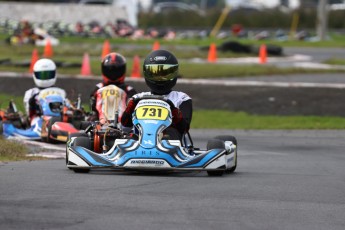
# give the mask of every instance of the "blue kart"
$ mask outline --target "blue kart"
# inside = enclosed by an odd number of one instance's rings
[[[130,137],[117,128],[115,124],[106,128],[103,133],[103,146],[106,146],[107,133],[112,133],[116,138],[112,143],[110,149],[104,148],[102,152],[97,152],[93,147],[97,141],[94,137],[100,137],[88,129],[83,133],[76,134],[70,136],[67,142],[66,155],[66,164],[68,168],[78,173],[86,173],[93,169],[100,169],[107,168],[119,170],[150,171],[207,171],[208,175],[213,176],[220,176],[224,173],[230,173],[234,172],[237,166],[237,141],[235,137],[231,136],[219,136],[208,141],[206,150],[201,150],[193,147],[193,144],[189,134],[186,134],[182,141],[165,139],[163,134],[165,129],[171,125],[172,119],[171,110],[168,101],[162,98],[161,97],[145,97],[139,101],[133,114],[133,123],[138,132],[137,138]]]
[[[74,120],[84,120],[83,115],[80,109],[76,109],[71,116],[69,110],[66,110],[65,100],[65,96],[60,93],[60,89],[52,88],[43,89],[38,95],[39,109],[41,115],[35,118],[31,124],[28,124],[20,113],[16,108],[15,104],[11,100],[8,110],[0,112],[0,133],[6,138],[16,138],[30,140],[41,140],[46,142],[67,141],[68,133],[75,133],[79,131],[76,127],[80,126]],[[78,119],[74,119],[75,116],[78,112]],[[74,121],[69,118],[73,116]]]

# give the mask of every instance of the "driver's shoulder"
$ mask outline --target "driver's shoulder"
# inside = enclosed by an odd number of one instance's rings
[[[40,92],[40,89],[36,87],[32,88],[31,88],[25,91],[24,95],[27,96],[31,96]]]
[[[142,93],[138,93],[134,95],[133,94],[133,98],[136,98],[134,99],[139,98],[140,98],[144,96],[148,96],[153,94],[150,92],[140,92]]]
[[[176,98],[180,100],[185,101],[191,99],[191,97],[187,94],[181,91],[171,91],[168,96],[168,98],[170,97],[172,98]]]

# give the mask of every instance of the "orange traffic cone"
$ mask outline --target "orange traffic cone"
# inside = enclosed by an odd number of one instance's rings
[[[208,62],[216,62],[217,58],[217,52],[216,48],[217,50],[215,43],[212,43],[209,48],[208,57]]]
[[[102,54],[101,58],[102,56],[102,59],[108,54],[111,52],[109,40],[105,40],[103,44]]]
[[[50,40],[51,39],[47,39],[44,50],[44,52],[43,56],[47,58],[49,58],[53,56],[53,51],[52,46]]]
[[[84,53],[83,60],[81,68],[81,75],[84,76],[90,76],[91,74],[91,70],[89,57],[88,53]]]
[[[160,45],[159,41],[155,41],[152,48],[152,51],[159,50],[160,49]]]
[[[140,59],[138,55],[135,55],[133,59],[133,64],[131,77],[134,78],[141,78],[140,69]]]
[[[38,52],[37,49],[34,49],[32,53],[31,61],[29,71],[31,73],[33,73],[33,69],[34,65],[39,58]]]
[[[260,46],[259,55],[259,63],[261,64],[265,64],[267,61],[267,53],[266,44],[265,46],[264,44]]]

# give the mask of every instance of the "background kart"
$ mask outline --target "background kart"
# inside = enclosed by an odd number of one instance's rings
[[[16,138],[34,140],[42,140],[46,142],[66,141],[69,133],[75,133],[79,131],[77,128],[81,127],[82,120],[84,120],[84,113],[82,109],[80,109],[80,98],[78,101],[79,107],[67,107],[65,104],[65,100],[64,95],[62,95],[54,88],[49,88],[41,91],[38,96],[40,115],[42,116],[36,117],[30,126],[23,115],[16,108],[15,104],[11,101],[7,110],[2,110],[0,114],[1,119],[0,124],[0,133],[7,138]]]
[[[193,147],[192,140],[188,134],[183,138],[182,143],[178,140],[167,140],[163,138],[163,131],[171,125],[172,119],[171,110],[168,102],[162,98],[152,97],[146,97],[139,101],[133,114],[133,123],[139,132],[138,138],[130,138],[115,127],[117,126],[108,127],[109,130],[115,130],[119,138],[115,140],[111,148],[101,153],[94,151],[93,145],[94,140],[89,132],[76,134],[71,136],[67,143],[66,154],[66,163],[68,168],[78,172],[88,172],[92,169],[105,168],[124,170],[147,171],[205,171],[212,176],[219,176],[226,172],[234,172],[237,166],[237,142],[235,137],[231,136],[219,136],[208,141],[207,150],[201,150]]]

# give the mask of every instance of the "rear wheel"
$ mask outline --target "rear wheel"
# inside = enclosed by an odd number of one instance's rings
[[[49,143],[54,143],[58,142],[56,140],[51,138],[50,135],[51,137],[52,126],[53,126],[55,122],[60,122],[61,120],[61,118],[59,117],[51,117],[53,118],[49,119],[47,126],[47,135],[46,137],[42,137],[42,141]]]
[[[227,168],[225,172],[229,174],[233,173],[236,169],[237,167],[237,156],[235,160],[235,165],[232,167],[228,169]]]
[[[224,172],[225,171],[207,171],[208,176],[222,176]]]
[[[225,146],[224,141],[217,139],[212,139],[208,141],[207,146],[207,150],[216,149],[225,149]],[[207,174],[210,176],[222,176],[224,172],[224,170],[213,170],[211,171],[207,171]]]
[[[80,146],[85,148],[91,150],[91,142],[89,138],[84,136],[80,136],[76,138],[73,144],[73,146]]]
[[[237,140],[234,136],[228,135],[219,135],[221,136],[216,136],[215,139],[218,139],[224,141],[230,141],[234,143],[236,146],[237,144]]]
[[[207,150],[216,149],[225,149],[225,146],[224,141],[223,141],[219,139],[212,139],[208,141],[207,146]]]
[[[90,170],[91,169],[85,168],[75,168],[72,170],[76,173],[88,173]]]
[[[0,135],[4,134],[3,133],[3,123],[4,122],[0,121]]]
[[[77,121],[73,122],[73,124],[75,128],[80,130],[84,130],[90,126],[91,124],[91,122],[89,121]]]
[[[89,136],[85,133],[82,132],[78,133],[70,133],[68,136],[67,142],[73,137],[87,137]],[[68,159],[69,161],[68,156],[68,152],[67,150],[68,146],[66,143],[66,166],[68,163]]]
[[[88,134],[84,132],[77,132],[75,133],[70,133],[68,136],[68,140],[69,140],[73,137],[88,137]]]
[[[83,147],[87,149],[90,149],[91,147],[91,142],[89,138],[83,135],[88,135],[84,133],[73,133],[75,134],[71,134],[70,137],[73,135],[74,137],[75,135],[77,136],[73,144],[73,146],[79,146]],[[91,170],[88,168],[73,168],[72,170],[76,173],[87,173]],[[66,151],[66,164],[68,163],[68,159],[67,150]]]
[[[236,148],[237,148],[237,140],[234,136],[228,135],[219,135],[221,136],[217,136],[214,138],[224,141],[231,141],[235,146],[236,144]],[[227,173],[232,173],[236,170],[237,164],[237,151],[236,149],[235,155],[235,164],[234,166],[230,168],[225,171]]]

